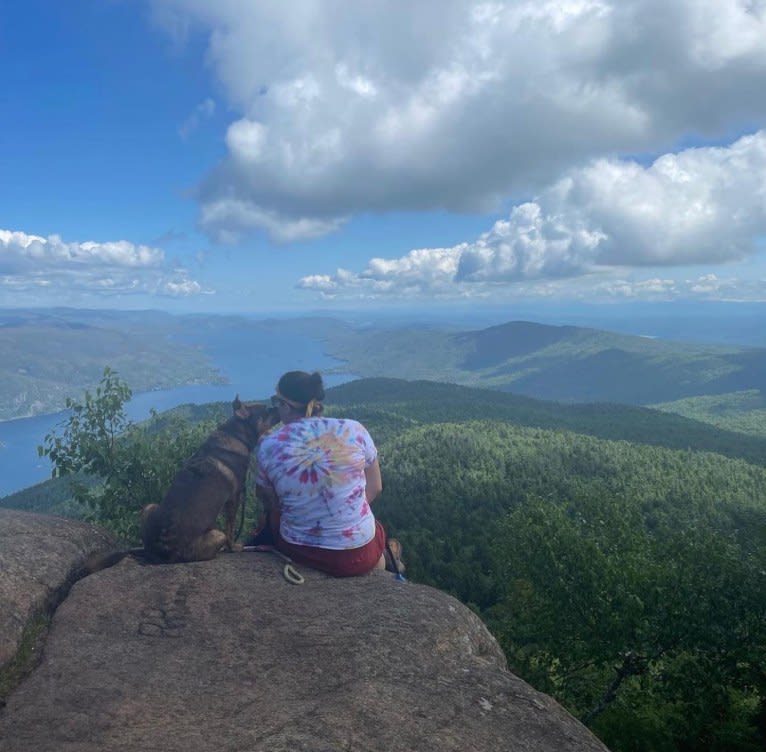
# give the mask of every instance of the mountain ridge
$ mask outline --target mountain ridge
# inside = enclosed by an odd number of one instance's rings
[[[622,440],[670,448],[694,449],[745,459],[756,464],[766,464],[766,438],[747,435],[715,426],[705,422],[648,407],[610,403],[565,404],[490,389],[422,380],[410,381],[387,377],[353,380],[326,390],[328,404],[339,407],[390,410],[408,402],[416,405],[421,420],[428,414],[431,421],[444,420],[455,421],[477,419],[493,419],[530,427],[566,430],[611,440]]]
[[[566,402],[617,402],[625,404],[651,404],[684,398],[753,389],[766,390],[766,348],[709,344],[705,345],[674,342],[583,327],[557,326],[526,321],[514,321],[482,329],[458,332],[428,328],[404,327],[366,331],[346,329],[326,334],[324,340],[330,355],[345,361],[346,369],[363,377],[384,376],[449,382],[508,391],[536,398]]]
[[[208,338],[235,326],[254,331],[277,331],[320,341],[326,353],[342,362],[330,372],[346,372],[361,377],[385,376],[457,383],[563,402],[614,402],[643,405],[750,390],[766,393],[766,348],[675,342],[587,327],[515,321],[467,331],[420,322],[406,326],[358,325],[325,316],[253,319],[235,315],[171,314],[155,311],[80,311],[72,308],[47,311],[10,309],[0,315],[0,417],[5,419],[61,410],[66,399],[96,385],[105,365],[119,371],[135,392],[193,383],[221,383],[227,380],[210,361],[210,354],[184,340],[202,328]]]

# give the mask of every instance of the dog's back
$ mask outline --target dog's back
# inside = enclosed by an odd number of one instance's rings
[[[214,529],[217,518],[225,504],[237,506],[244,486],[251,453],[261,434],[276,423],[277,418],[268,407],[255,403],[241,403],[238,399],[233,403],[234,415],[209,435],[200,448],[193,454],[176,475],[161,505],[150,505],[142,511],[141,530],[145,550],[152,559],[159,561],[189,561],[213,557],[222,544],[216,533],[225,540],[228,536]]]

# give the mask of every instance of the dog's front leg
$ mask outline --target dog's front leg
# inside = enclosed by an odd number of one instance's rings
[[[226,537],[223,531],[216,529],[212,529],[206,533],[190,543],[189,547],[184,552],[183,561],[206,561],[214,558],[226,543]]]

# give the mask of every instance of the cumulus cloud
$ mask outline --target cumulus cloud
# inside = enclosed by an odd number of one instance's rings
[[[67,242],[57,235],[44,237],[23,232],[0,229],[0,288],[11,294],[16,294],[44,290],[52,295],[76,296],[127,294],[131,295],[146,294],[177,297],[199,294],[206,292],[199,283],[189,278],[185,269],[166,269],[164,253],[159,249],[122,240],[105,242]]]
[[[42,263],[49,267],[58,267],[84,265],[104,267],[108,266],[137,268],[142,267],[158,267],[163,259],[163,251],[143,245],[136,245],[127,241],[122,241],[99,243],[90,241],[86,242],[64,242],[58,235],[52,235],[46,238],[19,231],[0,230],[0,263],[4,269],[21,270],[33,265],[38,266]]]
[[[243,0],[151,0],[156,22],[176,41],[193,28],[208,36],[207,58],[235,114],[226,134],[227,157],[198,186],[202,227],[212,234],[232,238],[259,228],[283,239],[297,239],[335,230],[353,213],[401,210],[484,210],[539,193],[560,176],[602,155],[662,153],[686,136],[717,137],[766,115],[762,86],[766,69],[766,3],[762,0],[538,0],[444,0],[413,3],[349,3],[337,0],[278,3]]]
[[[200,284],[194,280],[184,278],[164,280],[161,284],[160,292],[170,296],[186,296],[202,294],[212,294],[212,291],[204,290]]]
[[[749,299],[763,297],[763,283],[724,283],[712,273],[691,283],[656,277],[635,282],[616,278],[623,270],[713,264],[738,261],[756,252],[766,229],[766,130],[741,138],[728,147],[693,148],[660,157],[647,167],[627,161],[601,159],[567,174],[533,200],[514,207],[508,216],[474,240],[451,248],[417,249],[398,259],[373,259],[358,275],[346,270],[335,275],[316,275],[302,278],[299,287],[334,295],[361,290],[380,295],[406,295],[414,292],[462,295],[480,293],[502,286],[529,294],[548,295],[559,286],[549,284],[558,279],[589,278],[588,287],[607,297],[699,296],[714,292],[736,297],[736,287]],[[609,277],[609,283],[591,283],[597,276]]]
[[[424,295],[434,297],[477,294],[482,292],[466,290],[461,293],[455,289],[454,279],[461,252],[465,246],[451,248],[417,249],[398,259],[373,258],[362,272],[357,274],[345,269],[338,269],[334,275],[310,275],[300,279],[297,285],[300,289],[319,291],[324,297],[331,298],[339,296],[374,297],[390,296],[399,297],[419,297]]]
[[[457,280],[505,282],[544,276],[571,276],[601,267],[628,266],[669,266],[736,261],[754,252],[757,238],[766,231],[766,130],[744,137],[728,147],[686,149],[676,154],[665,154],[646,168],[634,162],[602,159],[567,175],[532,202],[514,208],[508,221],[502,221],[461,254]]]

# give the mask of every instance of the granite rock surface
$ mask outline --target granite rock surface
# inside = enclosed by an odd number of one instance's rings
[[[152,566],[131,558],[78,580],[55,611],[40,664],[10,693],[0,715],[1,752],[125,752],[144,749],[171,752],[289,752],[388,751],[449,752],[513,750],[517,752],[603,752],[606,748],[552,699],[538,692],[507,670],[501,649],[478,618],[455,599],[433,588],[399,581],[383,571],[352,579],[335,579],[301,567],[305,584],[292,585],[283,578],[283,562],[268,553],[223,554],[211,562]],[[105,541],[97,531],[84,535],[78,549],[68,535],[59,542],[62,554],[28,580],[38,602],[65,575],[68,566]],[[30,546],[11,555],[14,587],[21,589],[25,557],[38,561],[38,546]],[[38,521],[14,520],[23,529],[34,531]],[[13,606],[18,619],[31,610]]]

